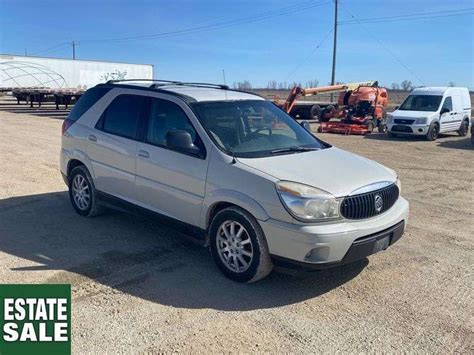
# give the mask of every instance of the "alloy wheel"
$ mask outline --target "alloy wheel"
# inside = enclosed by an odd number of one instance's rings
[[[220,225],[217,232],[216,244],[219,257],[226,267],[231,271],[241,273],[246,271],[250,266],[254,255],[252,242],[248,233],[244,226],[237,221],[227,220]]]
[[[74,176],[72,183],[72,194],[74,202],[78,208],[82,211],[86,210],[89,207],[91,199],[90,188],[88,182],[82,175],[78,174]]]

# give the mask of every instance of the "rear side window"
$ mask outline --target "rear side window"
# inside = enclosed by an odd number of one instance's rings
[[[69,114],[68,119],[74,121],[78,120],[81,116],[101,98],[110,90],[110,88],[100,87],[95,87],[88,90],[82,95]]]
[[[442,107],[442,109],[446,108],[451,112],[453,109],[452,103],[452,99],[449,95],[449,97],[446,97]]]
[[[135,139],[137,135],[138,123],[139,118],[144,102],[144,97],[136,95],[118,95],[107,108],[98,123],[98,128],[108,133],[131,139]]]

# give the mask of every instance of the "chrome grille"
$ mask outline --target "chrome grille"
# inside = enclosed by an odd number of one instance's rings
[[[392,184],[392,185],[373,191],[366,193],[345,197],[341,204],[341,215],[348,219],[363,219],[372,217],[383,213],[392,207],[399,197],[399,190],[397,184]],[[382,200],[382,206],[378,212],[376,206],[376,196],[379,196]]]

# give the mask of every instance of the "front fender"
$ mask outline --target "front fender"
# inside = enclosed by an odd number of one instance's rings
[[[270,218],[264,208],[255,200],[247,195],[233,190],[221,189],[213,191],[206,196],[203,202],[203,206],[201,216],[201,228],[206,229],[209,223],[210,215],[213,208],[216,204],[224,202],[233,204],[247,211],[251,214],[258,220],[265,221]]]

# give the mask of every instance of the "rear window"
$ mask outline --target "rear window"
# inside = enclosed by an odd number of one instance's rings
[[[100,87],[95,87],[88,90],[82,95],[69,114],[68,119],[74,121],[78,120],[81,116],[101,98],[110,90],[110,88]]]
[[[108,107],[104,113],[100,121],[99,128],[108,133],[131,139],[135,139],[137,134],[138,121],[142,108],[144,100],[144,97],[136,95],[127,95],[123,94],[116,97]]]

